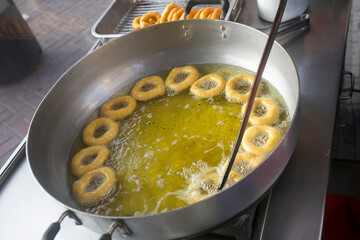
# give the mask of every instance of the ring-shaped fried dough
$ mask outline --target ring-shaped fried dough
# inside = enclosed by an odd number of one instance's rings
[[[252,110],[249,119],[249,123],[253,125],[273,125],[278,118],[279,118],[280,112],[279,106],[272,100],[268,98],[255,98]],[[247,104],[244,104],[242,108],[242,114],[244,114],[246,109]]]
[[[268,154],[273,150],[280,140],[281,138],[281,133],[276,128],[268,126],[253,126],[246,129],[243,138],[242,142],[242,146],[245,151],[250,152],[256,155],[260,156],[264,156]]]
[[[235,162],[233,164],[232,169],[231,169],[229,174],[228,179],[225,186],[226,187],[230,186],[240,180],[244,175],[237,169],[238,167],[235,159]],[[227,168],[227,164],[224,164],[222,168],[222,174],[224,175]]]
[[[171,21],[176,21],[181,19],[181,17],[184,12],[184,8],[180,8],[179,10],[174,13]]]
[[[239,172],[240,167],[241,169],[241,164],[244,163],[250,166],[251,169],[253,169],[259,165],[262,161],[265,158],[262,156],[258,156],[252,153],[248,152],[243,152],[245,153],[238,154],[235,159],[234,163],[233,168],[234,171]]]
[[[129,96],[121,96],[110,100],[101,106],[101,115],[108,118],[115,120],[119,119],[123,119],[129,116],[135,111],[136,105],[136,101],[133,97]]]
[[[200,8],[194,16],[193,19],[200,19],[201,12],[202,13],[205,9],[206,8],[201,8],[201,10]]]
[[[140,20],[140,27],[142,28],[150,26],[160,22],[161,15],[158,12],[152,11],[143,15]]]
[[[209,15],[214,11],[214,8],[210,7],[209,7],[207,8],[206,8],[202,11],[200,15],[200,19],[206,19],[208,16]]]
[[[189,203],[193,203],[198,202],[216,193],[221,180],[220,177],[219,173],[214,169],[205,172],[195,177],[194,177],[189,185],[188,192],[187,196],[189,196],[189,200],[188,198]],[[240,180],[240,179],[244,176],[233,171],[231,171],[228,177],[225,187],[226,188],[230,186]]]
[[[94,170],[90,171],[86,173],[79,179],[73,183],[73,191],[76,195],[77,199],[82,205],[86,205],[93,204],[108,197],[116,185],[116,177],[114,171],[108,167],[101,167]],[[97,181],[99,183],[93,183]]]
[[[163,23],[168,21],[167,19],[171,10],[177,7],[178,6],[174,3],[172,3],[168,5],[167,6],[163,11],[161,15],[160,23]]]
[[[190,88],[190,92],[194,95],[199,98],[208,98],[219,94],[224,90],[226,83],[226,82],[225,78],[218,74],[211,74],[204,76],[194,82]]]
[[[217,192],[217,188],[220,183],[220,177],[216,170],[210,170],[212,171],[207,171],[193,178],[190,184],[189,185],[188,192],[187,196],[189,197],[188,201],[190,202],[188,203],[194,203],[202,200],[209,197]]]
[[[179,92],[191,86],[199,77],[199,73],[195,67],[191,66],[186,66],[182,67],[176,67],[171,70],[165,81],[165,84],[170,90]],[[182,75],[187,76],[181,82],[177,81],[177,78],[181,76]]]
[[[97,146],[91,146],[83,149],[76,153],[72,159],[71,165],[72,171],[77,177],[79,177],[87,172],[95,169],[101,166],[107,159],[109,152],[109,151],[106,147],[99,145],[95,145]]]
[[[190,12],[187,16],[186,19],[192,19],[195,15],[197,12],[197,10],[193,8],[192,8]],[[183,13],[180,18],[180,19],[184,19],[184,17],[185,13]]]
[[[165,92],[165,84],[161,77],[157,76],[150,76],[148,77],[142,78],[142,79],[138,81],[132,89],[131,92],[131,96],[137,100],[140,101],[147,101],[153,98],[155,98],[164,94]]]
[[[233,77],[228,80],[226,84],[225,91],[227,99],[231,101],[238,102],[246,102],[248,99],[250,94],[251,87],[253,84],[254,80],[254,76],[253,76],[249,74],[241,74]],[[237,90],[241,87],[246,87],[250,89],[250,90],[247,91],[243,90]],[[262,87],[261,83],[258,88],[257,95],[261,92]]]
[[[90,145],[100,145],[105,144],[115,139],[119,132],[119,128],[117,124],[112,120],[108,118],[98,118],[89,123],[85,128],[82,135],[83,141],[85,144]],[[100,130],[104,133],[100,136],[95,136],[96,132]]]
[[[264,156],[258,156],[252,153],[248,152],[244,152],[237,155],[234,162],[231,170],[230,173],[233,172],[238,174],[233,177],[236,181],[238,175],[242,176],[246,175],[248,171],[253,169],[258,165],[261,163],[264,158]],[[225,164],[222,169],[223,172],[225,172],[227,167],[227,164]]]
[[[221,13],[221,8],[216,8],[212,14],[211,15],[211,19],[220,19]]]
[[[159,23],[159,21],[155,18],[150,18],[149,20],[149,24],[153,25]]]
[[[169,14],[167,18],[167,22],[173,21],[172,20],[173,16],[179,9],[180,11],[180,7],[176,7],[172,9]]]
[[[226,188],[232,185],[238,181],[243,178],[243,175],[238,173],[233,170],[230,171],[225,187],[226,187]]]
[[[135,30],[137,30],[141,28],[140,23],[141,16],[138,17],[137,17],[133,20],[132,24],[132,28]]]

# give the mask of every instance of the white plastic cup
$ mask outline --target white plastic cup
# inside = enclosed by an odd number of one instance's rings
[[[257,0],[257,5],[259,16],[266,21],[271,22],[273,22],[279,5],[280,0]],[[282,22],[292,19],[299,16],[306,11],[306,10],[308,6],[308,0],[288,0],[286,6],[284,14],[282,20]]]

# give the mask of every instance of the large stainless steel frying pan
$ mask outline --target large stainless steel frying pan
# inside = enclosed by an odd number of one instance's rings
[[[276,42],[273,47],[263,77],[275,86],[286,101],[291,116],[291,124],[278,146],[273,151],[258,167],[236,184],[203,201],[175,210],[158,214],[139,217],[110,217],[94,215],[78,210],[67,184],[67,166],[69,162],[69,152],[75,137],[83,128],[90,115],[110,97],[121,89],[150,74],[176,66],[205,63],[219,63],[239,66],[255,72],[258,66],[267,36],[259,31],[241,24],[218,20],[187,20],[155,25],[129,34],[114,40],[93,52],[78,62],[65,73],[47,95],[37,110],[31,124],[28,137],[27,152],[28,160],[34,176],[42,188],[52,197],[80,218],[84,226],[99,233],[105,233],[113,222],[117,222],[113,237],[118,239],[124,237],[119,229],[128,229],[128,239],[172,239],[197,234],[212,228],[239,214],[253,204],[265,194],[277,180],[287,164],[293,152],[297,139],[299,124],[299,81],[296,67],[286,51]]]

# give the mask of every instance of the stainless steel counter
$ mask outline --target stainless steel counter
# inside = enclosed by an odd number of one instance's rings
[[[301,124],[299,140],[293,156],[284,172],[272,192],[263,220],[264,225],[254,234],[260,239],[321,239],[321,234],[328,181],[332,142],[337,100],[339,90],[351,1],[347,0],[309,0],[310,26],[309,30],[302,30],[278,40],[287,50],[297,66],[301,83]],[[56,221],[65,208],[60,206],[38,186],[31,174],[27,162],[23,160],[14,172],[2,186],[0,190],[0,239],[40,239],[42,234],[50,223]],[[97,239],[99,236],[82,227],[75,226],[74,222],[66,218],[56,239]],[[257,18],[255,0],[247,0],[239,21],[254,27],[260,28],[266,25]]]
[[[301,103],[301,123],[299,140],[292,158],[272,192],[266,214],[264,227],[259,235],[263,239],[321,239],[321,235],[328,182],[334,124],[343,63],[347,32],[348,20],[350,13],[350,1],[341,1],[314,0],[309,2],[310,26],[309,30],[303,31],[288,38],[284,38],[279,40],[291,56],[297,67],[300,79]],[[256,12],[255,1],[247,1],[240,22],[259,28],[262,24],[255,15],[247,14]]]

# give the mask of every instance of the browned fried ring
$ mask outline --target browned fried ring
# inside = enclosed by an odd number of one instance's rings
[[[172,9],[169,14],[167,20],[168,22],[172,21],[173,16],[180,8],[181,7],[176,7]]]
[[[117,179],[114,171],[108,167],[102,167],[95,169],[86,173],[79,179],[73,183],[73,190],[79,202],[84,205],[90,205],[108,197],[116,185]],[[95,178],[101,178],[104,180],[94,189],[88,192],[88,187]]]
[[[167,6],[163,11],[161,16],[160,23],[163,23],[169,21],[167,20],[170,13],[172,9],[176,8],[178,6],[174,3],[172,3],[168,5]]]
[[[197,12],[193,18],[194,19],[199,19],[201,14],[204,10],[204,8],[201,9]]]
[[[187,16],[186,19],[190,19],[194,18],[194,17],[197,12],[197,10],[193,8],[192,8],[190,12]],[[185,13],[183,13],[180,18],[180,19],[184,19],[184,17]]]
[[[132,23],[132,28],[135,30],[137,30],[141,28],[140,23],[141,16],[140,16],[136,18],[135,18]]]
[[[209,15],[214,11],[214,8],[210,7],[206,8],[205,8],[200,15],[201,20],[202,19],[206,19],[208,16]]]
[[[140,20],[140,24],[141,28],[147,27],[160,22],[161,15],[158,13],[154,11],[152,11],[143,15]]]
[[[112,120],[108,118],[98,118],[89,123],[85,128],[82,135],[84,143],[91,146],[94,145],[99,145],[106,144],[115,139],[118,134],[119,130],[119,128],[117,124]],[[100,129],[104,129],[104,133],[100,136],[96,136],[96,132]]]
[[[137,104],[135,99],[133,97],[129,96],[120,96],[110,100],[103,104],[100,110],[102,116],[109,118],[114,120],[123,119],[129,116],[133,113],[135,109]]]
[[[95,169],[99,167],[104,164],[104,163],[107,159],[109,154],[109,150],[105,147],[101,145],[94,145],[96,146],[91,146],[83,149],[76,153],[72,159],[71,165],[72,171],[78,178],[87,172]]]
[[[211,15],[211,19],[220,19],[221,13],[221,8],[216,8],[218,9],[215,9],[213,13]]]
[[[180,8],[179,10],[174,13],[171,21],[173,21],[180,20],[182,15],[184,12],[184,8]]]
[[[153,98],[163,95],[165,92],[165,84],[161,77],[154,75],[155,76],[151,76],[145,77],[139,80],[132,89],[131,92],[131,96],[137,100],[140,101],[147,101]],[[151,87],[148,90],[147,87]]]

